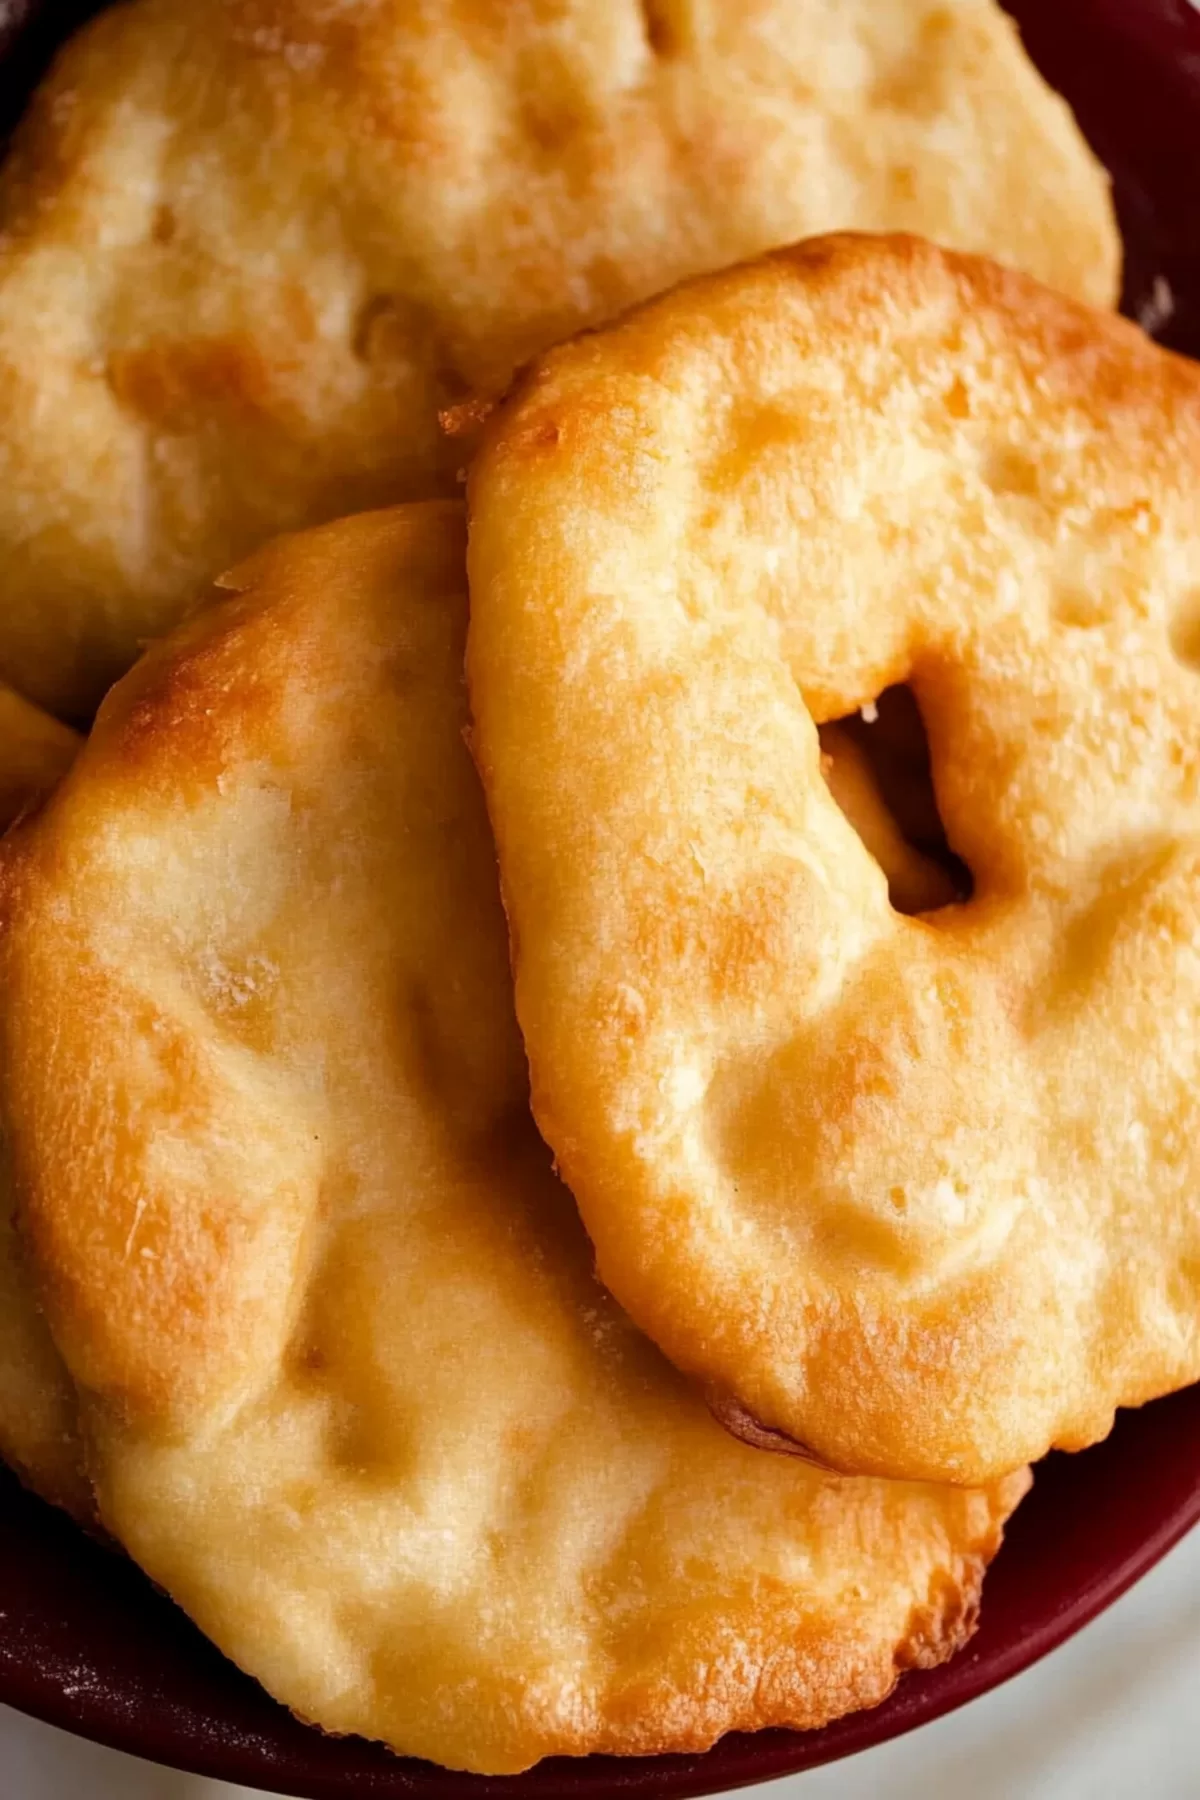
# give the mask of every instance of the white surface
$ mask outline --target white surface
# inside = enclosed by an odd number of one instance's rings
[[[949,1718],[852,1760],[753,1790],[768,1800],[1040,1800],[1200,1800],[1200,1529],[1126,1598],[1056,1654],[1003,1688]],[[0,1795],[3,1800],[252,1800],[249,1791],[187,1777],[91,1747],[0,1708]]]

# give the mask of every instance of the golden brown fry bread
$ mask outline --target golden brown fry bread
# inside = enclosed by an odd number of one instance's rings
[[[90,1514],[90,1493],[83,1475],[73,1392],[45,1323],[31,1293],[12,1214],[13,1198],[4,1142],[0,1138],[0,1454],[34,1490],[85,1518]],[[7,690],[0,688],[0,830],[33,800],[50,789],[73,760],[80,741],[74,733]]]
[[[515,1770],[550,1752],[694,1750],[733,1726],[811,1725],[884,1696],[900,1668],[944,1658],[971,1628],[982,1572],[1026,1477],[974,1491],[843,1481],[737,1443],[595,1284],[587,1240],[532,1125],[484,805],[463,742],[464,535],[458,507],[435,506],[362,518],[269,548],[227,580],[237,594],[153,654],[109,697],[74,776],[26,833],[8,881],[6,1100],[54,1330],[83,1392],[93,1469],[105,1522],[226,1651],[303,1716],[460,1767]]]
[[[679,280],[816,231],[850,226],[908,229],[997,256],[1100,303],[1115,297],[1120,256],[1107,185],[1068,112],[1027,62],[1011,23],[991,0],[653,0],[342,0],[134,0],[92,24],[60,59],[23,132],[0,193],[0,558],[5,573],[0,676],[51,707],[84,712],[152,637],[174,623],[199,583],[274,532],[390,500],[451,491],[466,449],[440,436],[436,412],[471,392],[497,393],[525,357]]]
[[[32,1291],[12,1212],[11,1180],[3,1146],[0,1142],[0,1455],[34,1491],[90,1523],[95,1511],[86,1478],[74,1390]],[[914,911],[945,903],[947,877],[904,841],[885,806],[864,754],[839,726],[829,726],[824,769],[832,790],[884,870],[893,888]],[[0,688],[0,828],[6,827],[29,802],[49,791],[74,759],[81,742],[76,733],[9,691]]]
[[[1200,368],[1157,350],[1135,329],[986,264],[911,241],[841,236],[694,284],[534,366],[493,428],[473,475],[471,676],[479,756],[497,838],[536,1113],[597,1246],[601,1278],[678,1364],[735,1393],[751,1414],[848,1470],[969,1480],[1105,1435],[1117,1405],[1132,1405],[1200,1377],[1200,955]],[[816,723],[846,715],[907,680],[928,726],[934,787],[950,843],[974,874],[974,899],[920,921],[893,912],[882,879],[820,780]]]

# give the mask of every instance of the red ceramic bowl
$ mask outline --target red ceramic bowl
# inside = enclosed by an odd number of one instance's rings
[[[987,1581],[981,1630],[966,1651],[942,1670],[906,1676],[888,1703],[816,1733],[730,1736],[704,1757],[546,1762],[521,1778],[473,1779],[393,1757],[362,1740],[326,1738],[296,1722],[228,1663],[129,1563],[95,1545],[0,1472],[0,1700],[105,1744],[201,1774],[315,1800],[535,1800],[551,1796],[699,1796],[792,1773],[876,1745],[969,1701],[1033,1663],[1108,1606],[1200,1519],[1200,1394],[1200,1387],[1121,1418],[1108,1442],[1080,1456],[1048,1458]],[[1126,308],[1179,350],[1200,353],[1200,15],[1186,0],[1010,0],[1035,59],[1075,106],[1085,129],[1114,174],[1127,249]],[[96,0],[20,0],[0,15],[0,130],[12,120],[54,45]]]

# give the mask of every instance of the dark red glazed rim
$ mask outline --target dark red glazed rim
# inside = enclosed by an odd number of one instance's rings
[[[1200,1392],[1200,1387],[1122,1417],[1108,1442],[1078,1457],[1053,1456],[1039,1469],[1033,1494],[1019,1511],[986,1586],[982,1626],[969,1648],[945,1669],[906,1676],[885,1705],[812,1734],[731,1735],[704,1757],[548,1762],[519,1778],[470,1778],[394,1757],[358,1739],[330,1739],[298,1723],[234,1668],[126,1561],[98,1547],[0,1471],[0,1701],[98,1742],[191,1772],[313,1800],[531,1800],[701,1796],[797,1772],[881,1743],[962,1705],[1019,1672],[1077,1631],[1143,1575],[1200,1517]],[[1200,15],[1184,0],[1008,0],[1037,62],[1074,105],[1093,144],[1113,172],[1127,251],[1124,307],[1173,347],[1200,355]],[[0,24],[0,132],[12,122],[54,47],[97,0],[20,0]]]

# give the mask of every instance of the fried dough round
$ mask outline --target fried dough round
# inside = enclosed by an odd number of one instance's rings
[[[437,411],[477,391],[498,392],[527,356],[682,279],[823,229],[905,229],[995,255],[1100,303],[1115,298],[1120,255],[1107,184],[1063,102],[1044,86],[994,0],[596,0],[344,0],[137,0],[109,11],[69,46],[33,107],[0,188],[0,562],[5,567],[0,676],[53,709],[83,714],[214,573],[273,533],[387,501],[451,492],[465,450],[438,432]]]
[[[32,1294],[13,1217],[13,1196],[4,1143],[0,1138],[0,1455],[33,1490],[85,1519],[91,1514],[90,1491],[84,1478],[73,1390],[44,1320]],[[73,760],[80,742],[74,733],[7,690],[0,688],[0,831],[33,801],[50,790]]]
[[[31,1287],[13,1212],[14,1199],[4,1146],[0,1142],[0,1456],[36,1493],[90,1524],[95,1513],[86,1476],[75,1392]],[[832,790],[900,893],[918,910],[942,904],[944,878],[939,870],[904,841],[888,811],[866,758],[850,738],[834,725],[825,744],[825,771]],[[74,760],[82,741],[75,732],[10,691],[0,687],[0,831],[5,829],[32,803],[49,792]]]
[[[9,879],[4,1100],[52,1325],[81,1391],[91,1464],[105,1523],[227,1652],[304,1717],[458,1767],[516,1770],[546,1754],[700,1749],[728,1728],[812,1724],[883,1698],[901,1668],[944,1658],[971,1628],[983,1569],[1026,1477],[974,1491],[844,1481],[736,1442],[594,1282],[588,1242],[531,1121],[487,817],[463,739],[465,588],[461,510],[440,505],[360,518],[271,548],[228,579],[237,594],[155,652],[109,697],[73,776],[23,836]]]
[[[0,683],[0,832],[6,830],[29,803],[48,792],[69,768],[82,742],[77,733]]]
[[[820,240],[683,289],[533,366],[498,419],[472,475],[470,658],[477,749],[497,839],[536,1114],[596,1243],[602,1280],[679,1365],[732,1392],[753,1416],[847,1470],[970,1481],[1106,1434],[1114,1411],[1200,1378],[1200,956],[1200,368],[1156,349],[1134,328],[985,263],[906,239]],[[903,918],[820,778],[816,723],[852,713],[907,680],[923,714],[946,835],[975,878],[973,898],[923,920]]]

